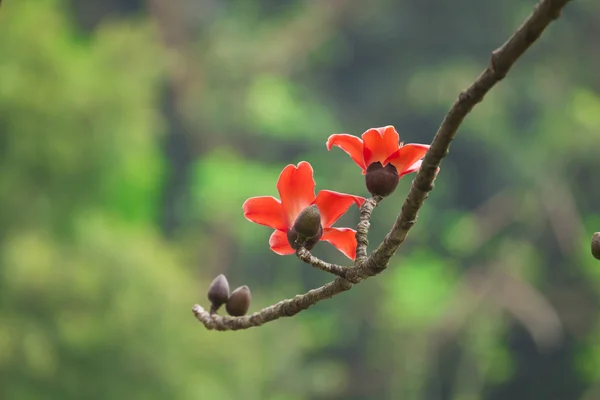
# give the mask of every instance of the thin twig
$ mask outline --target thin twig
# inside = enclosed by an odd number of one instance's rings
[[[301,260],[308,264],[312,265],[313,267],[332,274],[340,277],[345,279],[349,268],[335,264],[331,264],[326,262],[311,254],[309,250],[301,246],[300,246],[296,252],[297,257]]]
[[[371,215],[374,209],[383,198],[380,196],[373,196],[365,201],[365,202],[360,209],[360,220],[358,224],[356,236],[357,244],[355,265],[360,265],[366,261],[368,252],[368,233],[370,226]]]
[[[416,222],[418,212],[432,189],[437,170],[443,158],[447,155],[451,143],[465,117],[472,109],[496,83],[503,79],[517,59],[538,39],[543,31],[554,19],[558,18],[562,9],[570,0],[541,0],[527,19],[509,39],[500,47],[492,52],[489,65],[470,86],[459,95],[441,124],[424,159],[421,167],[413,181],[410,191],[392,228],[383,241],[368,259],[365,267],[372,269],[385,268],[390,259],[405,239],[409,231]]]
[[[510,38],[506,43],[492,53],[490,64],[480,75],[470,87],[461,93],[442,122],[424,159],[421,167],[412,183],[410,191],[392,228],[378,247],[364,262],[357,262],[354,268],[347,268],[346,278],[337,277],[330,283],[301,295],[277,303],[251,315],[242,317],[212,316],[199,305],[192,307],[196,317],[207,329],[226,330],[239,330],[261,325],[279,318],[292,316],[322,300],[330,298],[351,288],[353,284],[384,271],[391,257],[402,243],[416,220],[418,212],[431,190],[440,164],[447,153],[451,142],[464,118],[492,87],[504,77],[517,59],[536,41],[547,26],[560,15],[560,11],[570,0],[541,0],[524,23]],[[361,249],[359,256],[363,259],[363,250],[368,242],[360,233]],[[368,223],[363,223],[361,229],[368,230]]]

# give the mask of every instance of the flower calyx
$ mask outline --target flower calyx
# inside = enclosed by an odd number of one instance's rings
[[[365,179],[366,186],[369,192],[374,196],[386,197],[394,192],[399,182],[400,177],[395,166],[391,164],[387,164],[384,168],[380,162],[374,162],[369,165],[366,170]]]
[[[288,240],[293,249],[297,250],[298,246],[301,245],[308,249],[312,249],[321,238],[323,231],[321,220],[321,215],[317,205],[313,204],[303,209],[296,219],[291,229],[287,232]]]

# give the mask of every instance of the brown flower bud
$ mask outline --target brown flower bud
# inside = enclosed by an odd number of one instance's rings
[[[600,260],[600,232],[595,232],[592,237],[591,244],[591,250],[592,254],[596,259]]]
[[[244,316],[247,312],[249,308],[251,301],[251,295],[249,287],[244,285],[234,290],[229,297],[226,303],[226,310],[229,315],[236,317]]]
[[[318,235],[321,230],[321,216],[319,210],[317,206],[313,204],[300,212],[294,224],[293,228],[297,234],[307,239],[311,239]]]
[[[214,279],[209,287],[207,295],[208,298],[211,303],[211,313],[215,313],[220,307],[228,301],[229,295],[229,284],[225,275],[221,274]]]
[[[299,246],[302,246],[308,250],[311,250],[318,243],[322,236],[323,231],[321,226],[317,234],[317,235],[310,239],[306,239],[305,237],[301,235],[299,236],[295,229],[295,228],[290,229],[287,233],[288,242],[293,249],[297,250]]]
[[[371,163],[367,168],[365,180],[368,191],[373,195],[385,197],[393,193],[397,186],[399,181],[399,176],[396,168],[391,164],[387,164],[384,168],[380,162]]]

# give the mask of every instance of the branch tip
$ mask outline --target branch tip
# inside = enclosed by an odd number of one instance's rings
[[[560,11],[570,0],[541,0],[526,20],[504,44],[492,52],[490,61],[487,67],[466,90],[462,91],[446,115],[436,133],[431,145],[424,158],[421,166],[393,226],[381,243],[364,264],[374,266],[384,266],[388,264],[389,260],[404,241],[433,185],[436,174],[431,171],[437,171],[451,143],[464,119],[476,104],[480,102],[489,91],[495,85],[506,75],[517,60],[543,32],[552,21],[560,15]]]

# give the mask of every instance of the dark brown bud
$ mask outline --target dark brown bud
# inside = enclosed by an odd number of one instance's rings
[[[209,287],[207,296],[212,305],[211,306],[211,313],[215,313],[220,307],[228,301],[229,295],[229,284],[225,275],[221,274],[214,279]]]
[[[396,168],[391,164],[387,164],[384,168],[380,162],[371,163],[367,168],[365,179],[367,188],[370,193],[375,196],[375,195],[385,197],[393,193],[397,186],[399,181],[399,176]]]
[[[247,312],[249,308],[251,301],[251,295],[249,287],[244,285],[234,290],[229,297],[226,304],[226,310],[229,315],[236,317],[244,316]]]
[[[298,233],[296,232],[295,228],[290,229],[287,233],[288,242],[293,249],[297,250],[299,246],[302,246],[308,250],[311,250],[318,243],[322,236],[323,231],[321,226],[317,234],[317,235],[310,239],[306,239],[302,236],[299,237]]]
[[[600,260],[600,232],[595,232],[592,237],[591,244],[591,250],[592,254],[596,259]]]
[[[296,233],[307,239],[311,239],[318,235],[321,230],[321,216],[319,210],[317,206],[313,204],[303,210],[297,217],[293,227]]]

